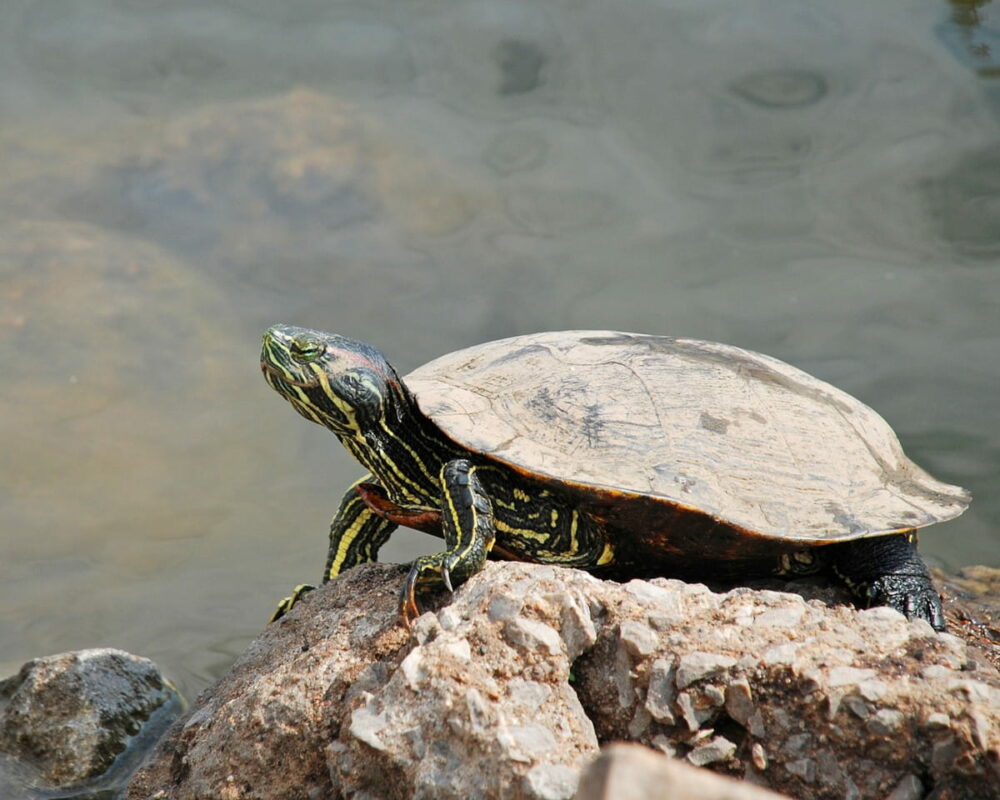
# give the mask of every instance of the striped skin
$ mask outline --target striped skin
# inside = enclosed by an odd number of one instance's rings
[[[410,622],[419,612],[418,597],[443,589],[451,590],[483,567],[491,550],[511,559],[585,567],[606,565],[614,556],[600,523],[559,493],[537,485],[503,467],[479,458],[448,440],[420,410],[394,370],[374,347],[340,336],[286,326],[275,326],[265,334],[260,361],[266,381],[307,419],[331,430],[354,457],[370,472],[347,490],[331,523],[324,583],[355,565],[376,560],[378,551],[399,524],[416,527],[445,539],[446,551],[414,560],[399,604],[404,621]],[[271,620],[282,617],[310,587],[304,584],[281,603]]]
[[[441,515],[441,524],[447,548],[446,552],[418,557],[413,563],[402,592],[401,610],[404,621],[409,625],[420,613],[416,600],[416,594],[436,589],[443,584],[449,591],[453,591],[453,583],[460,584],[484,566],[495,539],[495,529],[491,502],[477,476],[478,468],[466,459],[454,459],[441,467],[440,482],[444,488]]]

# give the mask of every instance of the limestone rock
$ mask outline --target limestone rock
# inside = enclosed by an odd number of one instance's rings
[[[19,760],[25,778],[54,787],[70,786],[103,775],[138,737],[157,711],[163,709],[156,721],[158,735],[171,717],[179,714],[179,698],[152,661],[115,649],[92,649],[39,658],[25,664],[17,675],[0,682],[0,751]],[[0,775],[0,795],[5,792],[8,779]]]
[[[311,594],[282,621],[267,627],[227,677],[203,697],[131,783],[129,798],[191,798],[436,797],[569,799],[584,767],[597,755],[598,743],[630,738],[694,763],[800,798],[909,797],[919,790],[937,797],[998,797],[1000,753],[1000,674],[972,657],[965,642],[892,612],[863,612],[791,594],[742,588],[723,593],[666,579],[615,584],[572,569],[515,563],[492,563],[407,629],[398,624],[397,598],[405,570],[381,564],[360,566]]]
[[[659,797],[674,800],[780,800],[783,796],[753,785],[716,775],[706,770],[698,769],[643,747],[630,744],[615,744],[606,748],[583,774],[576,800],[654,800]]]

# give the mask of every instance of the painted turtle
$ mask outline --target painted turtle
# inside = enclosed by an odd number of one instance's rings
[[[378,550],[399,523],[444,537],[446,551],[414,560],[401,595],[401,613],[407,622],[419,614],[418,595],[457,585],[482,568],[489,552],[504,558],[577,567],[612,577],[663,575],[733,580],[761,574],[799,574],[826,568],[842,578],[861,606],[887,605],[944,630],[940,600],[913,542],[916,529],[961,515],[971,498],[964,489],[939,482],[908,459],[887,423],[859,400],[777,359],[732,346],[698,340],[605,331],[548,332],[495,341],[445,355],[401,379],[378,350],[362,341],[280,324],[265,333],[260,361],[267,381],[305,417],[330,429],[369,473],[349,488],[332,523],[324,582],[355,565],[376,559]],[[274,612],[280,617],[309,586],[302,586]]]

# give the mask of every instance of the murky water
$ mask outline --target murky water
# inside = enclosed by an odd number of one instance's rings
[[[977,500],[964,518],[924,534],[923,549],[938,565],[1000,564],[1000,86],[994,51],[1000,31],[1000,11],[990,4],[897,0],[626,3],[500,0],[396,3],[95,1],[66,4],[0,1],[0,338],[0,675],[33,656],[88,646],[115,645],[156,659],[190,696],[224,671],[291,586],[322,571],[327,524],[344,486],[360,472],[331,436],[301,420],[261,379],[257,361],[261,329],[277,320],[333,330],[377,343],[404,372],[441,353],[487,339],[548,328],[612,328],[708,338],[769,352],[840,386],[874,406],[895,426],[909,454],[940,478],[972,488]],[[436,543],[402,529],[384,552],[388,560],[406,560]]]

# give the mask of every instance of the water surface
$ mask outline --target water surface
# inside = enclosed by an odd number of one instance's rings
[[[261,379],[257,359],[262,328],[279,321],[331,330],[376,343],[404,372],[444,352],[488,339],[552,328],[605,328],[715,339],[770,353],[838,385],[876,408],[896,428],[908,453],[939,478],[971,488],[977,499],[965,517],[924,534],[923,550],[938,565],[1000,564],[1000,159],[995,49],[999,15],[991,4],[775,0],[607,4],[587,1],[378,2],[83,2],[67,5],[10,0],[0,3],[0,436],[0,673],[8,674],[29,657],[88,646],[117,646],[154,658],[190,696],[223,672],[293,584],[320,576],[328,521],[344,488],[360,472],[331,436],[300,419]],[[436,547],[429,537],[401,530],[383,552],[387,560],[405,560]]]

